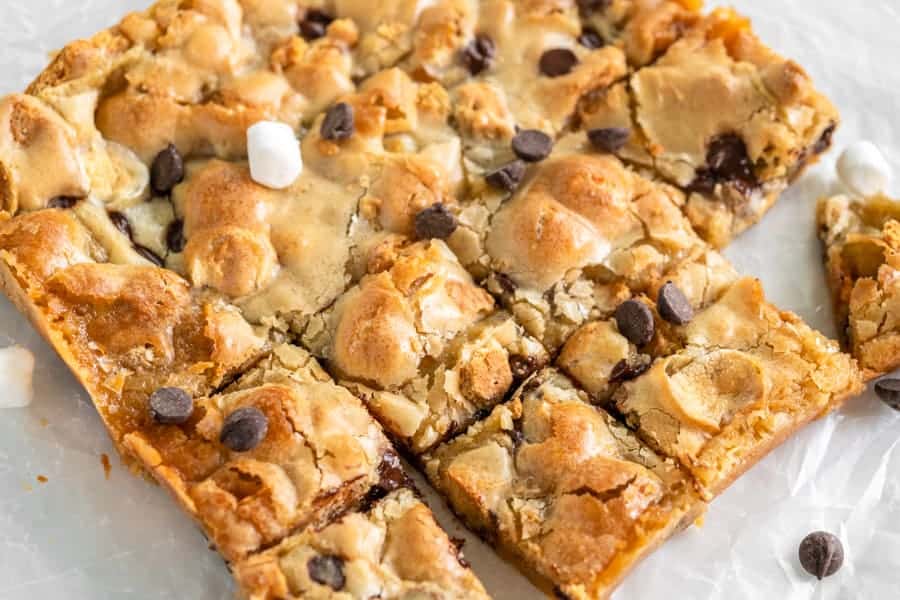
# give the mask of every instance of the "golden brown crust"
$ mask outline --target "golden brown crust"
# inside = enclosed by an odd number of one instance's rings
[[[287,539],[277,546],[236,565],[235,576],[249,600],[301,599],[329,599],[342,592],[358,597],[400,598],[420,594],[448,599],[488,599],[487,594],[464,564],[461,552],[438,526],[428,508],[407,488],[390,494],[366,511],[354,511],[342,516],[327,526],[317,529],[311,528]],[[329,559],[341,575],[332,586],[312,578],[309,565],[324,558]]]
[[[147,426],[126,436],[123,442],[199,521],[220,553],[229,561],[240,560],[278,541],[308,523],[323,523],[363,497],[380,479],[379,468],[390,448],[379,427],[356,397],[328,380],[320,380],[313,365],[312,376],[296,370],[300,349],[278,348],[261,366],[233,385],[230,392],[197,399],[192,420],[181,426],[161,425]],[[233,452],[218,440],[224,419],[235,410],[255,406],[267,417],[267,434],[261,444],[247,452]],[[293,359],[285,365],[282,356]]]
[[[588,404],[587,397],[556,371],[544,370],[528,380],[511,401],[496,408],[490,416],[453,441],[439,447],[424,459],[430,479],[449,499],[452,508],[471,526],[521,561],[536,576],[573,598],[605,598],[629,569],[651,548],[702,513],[703,505],[692,492],[690,482],[673,463],[661,460],[603,411]]]
[[[380,553],[361,560],[345,579],[361,596],[425,594],[442,598],[483,597],[483,590],[424,506],[406,492],[394,492],[369,512],[356,507],[395,488],[400,467],[367,407],[392,437],[421,459],[493,434],[516,459],[509,471],[529,485],[510,493],[521,528],[483,518],[468,520],[493,532],[524,569],[576,599],[605,596],[634,563],[703,510],[679,468],[653,454],[555,371],[539,375],[510,402],[511,392],[562,347],[558,363],[599,401],[620,400],[628,386],[609,385],[618,361],[665,360],[691,401],[744,403],[770,391],[757,375],[798,367],[786,356],[766,362],[746,349],[713,350],[662,322],[651,345],[635,348],[605,318],[627,297],[649,304],[666,280],[676,282],[696,308],[711,312],[737,276],[694,232],[689,221],[715,244],[766,210],[785,183],[813,157],[795,155],[823,137],[830,106],[812,90],[801,68],[766,49],[728,12],[701,19],[696,0],[617,0],[591,15],[572,0],[479,3],[468,0],[391,0],[374,5],[341,0],[327,4],[335,19],[317,28],[322,16],[296,0],[161,0],[106,32],[64,48],[24,94],[0,101],[0,283],[85,384],[123,457],[152,473],[201,524],[253,598],[333,596],[332,589],[310,579],[305,553],[371,551],[357,530],[391,532]],[[592,126],[597,105],[630,124],[630,95],[662,89],[654,74],[671,62],[731,68],[766,91],[768,104],[803,113],[790,136],[749,119],[748,149],[754,158],[785,149],[795,166],[772,172],[746,214],[711,198],[655,182],[590,147],[584,134],[562,135],[568,128]],[[760,442],[735,434],[728,443],[748,443],[742,461],[712,473],[678,453],[708,493],[716,493],[788,433],[858,388],[853,369],[820,338],[799,333],[822,347],[800,351],[810,370],[802,382],[835,389]],[[261,119],[285,121],[303,137],[304,174],[287,190],[267,190],[254,182],[246,164],[246,128]],[[538,128],[557,138],[553,157],[531,168],[513,197],[486,184],[484,174],[514,158],[510,143],[518,128]],[[502,495],[493,469],[506,461],[482,472],[457,464],[438,478],[467,519]],[[244,453],[229,450],[219,439],[224,419],[234,409],[253,406],[265,413],[270,427],[261,445]],[[195,398],[195,414],[183,425],[159,425],[148,411],[148,396],[161,386],[179,386]],[[151,162],[171,142],[186,161],[185,179],[174,190],[150,190]],[[663,175],[665,129],[675,121],[661,108],[634,140],[653,151],[653,164],[622,155]],[[421,240],[416,216],[439,203],[457,226],[447,240]],[[348,140],[323,135],[324,112],[338,101],[353,107],[355,128]],[[495,53],[474,76],[462,56],[477,34],[491,36]],[[678,402],[668,408],[706,434],[718,426],[709,415]],[[540,58],[550,49],[571,51],[576,63],[567,72],[548,73]],[[301,340],[342,380],[340,388],[306,351],[268,341]],[[766,320],[805,333],[799,320],[765,305]],[[875,320],[875,290],[861,286],[855,306]],[[588,26],[598,29],[607,46],[596,50],[576,41]],[[707,140],[688,153],[696,176]],[[756,306],[757,294],[744,290],[740,302]],[[731,333],[714,327],[713,345]],[[705,351],[674,366],[693,347]],[[680,76],[672,67],[662,83]]]
[[[734,283],[721,298],[695,315],[690,323],[671,332],[680,340],[679,349],[658,358],[648,372],[621,386],[612,397],[618,409],[649,444],[667,456],[675,457],[691,472],[705,497],[713,497],[737,477],[731,471],[742,472],[791,433],[806,423],[837,408],[846,399],[863,389],[859,370],[854,360],[838,351],[837,345],[805,326],[796,315],[779,311],[766,302],[759,281],[743,278]]]
[[[869,379],[890,371],[900,365],[900,285],[897,274],[900,264],[900,217],[894,200],[881,196],[855,200],[844,195],[820,200],[817,213],[819,235],[824,245],[826,267],[838,328],[843,340]]]
[[[749,28],[749,22],[731,10],[720,9],[701,20],[654,63],[635,72],[628,80],[582,104],[581,116],[584,128],[627,127],[632,131],[629,143],[616,154],[648,169],[689,192],[685,211],[700,234],[718,248],[761,218],[785,188],[828,147],[839,118],[837,111],[813,86],[809,77],[795,62],[782,58],[763,45]],[[746,161],[745,172],[718,172],[709,160],[722,160],[722,152],[728,152],[728,162]]]

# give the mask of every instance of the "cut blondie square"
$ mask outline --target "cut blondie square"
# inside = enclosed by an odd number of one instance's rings
[[[424,460],[429,478],[465,522],[520,566],[521,570],[545,590],[567,598],[605,598],[630,568],[676,531],[691,524],[705,510],[689,479],[672,460],[662,459],[602,409],[590,404],[588,396],[557,370],[543,369],[526,382],[510,401],[496,407],[488,418],[472,426],[467,432],[429,453]]]
[[[310,528],[286,539],[276,546],[235,565],[234,574],[248,600],[277,600],[349,598],[379,598],[387,600],[410,600],[417,598],[444,600],[486,600],[490,598],[469,568],[460,550],[435,521],[430,511],[410,488],[400,488],[374,503],[349,512],[324,527]]]
[[[717,9],[698,23],[655,62],[636,71],[628,80],[585,100],[580,111],[581,126],[620,157],[680,187],[688,195],[684,210],[702,237],[718,248],[761,218],[787,186],[828,149],[840,116],[830,102],[814,88],[809,76],[793,61],[784,59],[765,46],[750,29],[749,21],[728,9]]]
[[[707,245],[696,235],[681,209],[685,198],[676,188],[641,177],[610,154],[595,151],[583,133],[563,137],[549,158],[530,168],[520,188],[500,204],[474,202],[460,213],[460,227],[447,241],[471,272],[485,281],[485,286],[501,300],[530,333],[542,341],[553,353],[580,324],[609,315],[622,300],[646,289],[663,273],[706,252]]]
[[[628,320],[587,325],[574,335],[560,356],[560,364],[600,402],[620,414],[647,444],[663,455],[677,459],[691,475],[706,500],[723,491],[736,478],[800,427],[840,406],[847,399],[862,390],[861,375],[853,358],[841,353],[837,344],[810,329],[796,315],[776,309],[766,301],[759,281],[743,277],[726,286],[722,295],[707,305],[679,309],[680,322],[671,323],[671,290],[665,291],[657,302],[645,297],[641,300],[653,317],[648,326],[656,331],[652,341],[641,347],[626,339]],[[667,323],[660,315],[669,314]]]
[[[896,201],[883,196],[862,198],[840,195],[819,201],[817,217],[820,238],[824,244],[827,275],[835,309],[838,329],[849,350],[858,361],[868,380],[900,366],[900,257],[900,210]]]
[[[95,206],[85,202],[71,210],[47,209],[25,213],[0,223],[0,275],[4,291],[52,345],[89,392],[116,445],[130,464],[136,458],[123,447],[123,436],[153,423],[146,404],[149,394],[161,387],[177,387],[196,397],[210,393],[265,353],[268,341],[246,322],[236,308],[212,293],[195,289],[173,272],[148,264],[129,249],[94,233],[84,224],[93,218]],[[118,254],[134,262],[116,264],[107,261]]]
[[[381,484],[383,465],[396,465],[397,458],[380,428],[357,398],[334,383],[308,354],[296,347],[281,346],[225,391],[194,400],[192,413],[179,423],[159,422],[125,434],[123,442],[201,525],[214,546],[228,562],[237,561],[274,544],[305,525],[324,523],[362,500],[373,487]]]
[[[397,443],[418,454],[468,426],[474,419],[506,398],[514,385],[548,362],[549,357],[540,343],[526,334],[510,315],[496,308],[493,298],[475,283],[442,240],[412,242],[394,238],[377,247],[369,260],[369,273],[325,312],[311,319],[301,338],[316,356],[322,357],[336,378],[362,398]]]

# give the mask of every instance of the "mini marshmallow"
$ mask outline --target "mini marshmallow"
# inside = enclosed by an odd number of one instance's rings
[[[843,184],[856,194],[866,197],[884,192],[887,188],[892,176],[892,169],[876,145],[867,141],[861,141],[853,144],[844,150],[838,161],[837,172]]]
[[[0,397],[0,408],[21,408],[29,405],[33,398],[32,379],[35,361],[33,354],[25,348],[14,346],[0,349]]]
[[[247,129],[247,145],[249,162],[252,179],[261,185],[274,189],[284,189],[293,184],[303,171],[303,163],[299,143],[291,127],[284,123],[268,121],[261,121]]]

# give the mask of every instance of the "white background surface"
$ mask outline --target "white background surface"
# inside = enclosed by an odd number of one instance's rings
[[[18,342],[37,353],[36,400],[28,409],[0,411],[0,600],[43,598],[80,600],[188,598],[198,600],[233,599],[231,580],[217,554],[208,550],[199,532],[160,489],[128,474],[120,466],[91,403],[57,357],[5,299],[0,299],[0,346]],[[815,599],[900,599],[900,418],[868,393],[837,414],[806,429],[754,468],[713,504],[704,523],[673,540],[635,571],[616,595],[617,600],[646,599],[798,600]],[[736,7],[753,17],[756,30],[772,47],[802,63],[842,111],[844,122],[835,141],[838,149],[862,137],[878,142],[900,175],[900,4],[897,0],[734,0]],[[743,272],[761,277],[772,300],[829,334],[834,333],[813,224],[814,199],[831,185],[835,152],[785,196],[765,220],[726,251]],[[150,0],[0,0],[0,94],[22,89],[46,63],[46,52],[111,24],[129,10],[144,7]],[[805,534],[820,527],[837,533],[844,541],[847,562],[839,574],[819,584],[803,573],[796,558],[797,545]],[[497,600],[539,598],[538,591],[471,537],[465,549],[476,570]],[[440,518],[454,536],[464,533],[434,499]],[[110,481],[105,481],[100,454],[109,453],[113,464]],[[39,474],[49,479],[44,485],[35,480]]]

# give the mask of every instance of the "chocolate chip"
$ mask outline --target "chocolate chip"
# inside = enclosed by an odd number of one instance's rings
[[[311,41],[325,36],[328,26],[333,22],[334,18],[323,11],[315,9],[311,9],[307,11],[304,20],[299,24],[301,36],[308,41]]]
[[[893,409],[900,411],[900,379],[896,378],[884,378],[875,383],[875,388],[876,395],[887,405]]]
[[[312,8],[308,10],[305,16],[305,20],[308,21],[317,22],[326,25],[330,25],[334,20],[333,16],[319,9]]]
[[[162,387],[152,393],[149,399],[150,414],[154,421],[160,424],[181,424],[187,421],[193,413],[193,399],[185,390],[175,387]]]
[[[650,367],[652,363],[652,359],[646,355],[638,355],[634,360],[622,359],[614,366],[609,377],[609,382],[614,384],[629,381],[635,379],[646,372]]]
[[[68,209],[74,207],[79,200],[79,198],[64,196],[58,196],[51,199],[47,202],[47,208],[56,209]]]
[[[688,190],[704,193],[711,193],[719,183],[731,184],[743,194],[747,194],[751,190],[759,186],[744,140],[735,134],[726,134],[713,139],[710,143],[707,152],[707,166],[703,169],[698,170],[695,181],[688,186]]]
[[[538,369],[538,360],[533,356],[525,356],[517,354],[509,355],[508,361],[513,378],[517,381],[522,381],[528,377]]]
[[[521,160],[515,160],[504,165],[486,176],[486,181],[495,188],[504,190],[511,193],[515,191],[519,186],[525,174],[527,166],[525,162]]]
[[[528,162],[537,162],[543,160],[551,153],[553,145],[553,140],[545,133],[539,130],[530,129],[519,131],[514,137],[512,141],[512,148],[515,154],[521,159]]]
[[[584,27],[577,40],[581,45],[589,49],[597,49],[601,48],[605,45],[605,41],[599,32],[595,29],[591,27]]]
[[[370,488],[361,503],[360,510],[366,512],[377,502],[393,491],[402,487],[415,487],[405,471],[398,455],[392,450],[388,450],[383,456],[378,470],[379,478],[378,483]]]
[[[577,5],[581,14],[584,15],[589,15],[598,12],[605,11],[611,4],[613,0],[577,0]]]
[[[345,140],[351,137],[354,131],[354,114],[353,109],[349,104],[341,102],[331,107],[327,112],[321,127],[321,136],[325,139],[335,141]]]
[[[416,234],[419,239],[447,239],[458,228],[458,223],[454,214],[441,203],[437,203],[422,210],[415,216],[415,230]]]
[[[624,302],[617,307],[614,316],[619,332],[632,343],[638,346],[643,346],[651,341],[655,332],[655,324],[653,315],[649,308],[643,303],[632,299]]]
[[[494,275],[494,279],[499,287],[501,292],[510,295],[514,295],[516,291],[517,287],[511,277],[502,272],[498,272]]]
[[[602,152],[613,153],[617,152],[623,148],[629,140],[631,133],[629,128],[612,127],[608,128],[598,128],[587,131],[588,138],[594,148]]]
[[[831,147],[833,136],[836,130],[836,124],[831,124],[823,133],[814,145],[813,150],[815,154],[821,154],[828,150]]]
[[[799,547],[799,559],[801,564],[806,571],[815,576],[820,580],[834,574],[841,568],[844,558],[843,546],[839,538],[828,532],[818,531],[805,536]]]
[[[326,25],[315,21],[302,21],[299,25],[301,37],[308,41],[312,41],[324,37],[326,33]]]
[[[148,248],[139,244],[133,244],[133,250],[148,261],[159,267],[165,267],[165,260]]]
[[[473,412],[472,418],[474,422],[479,422],[484,420],[491,415],[492,409],[487,407],[483,407]]]
[[[346,582],[344,572],[344,561],[340,557],[332,555],[319,555],[310,559],[307,564],[308,572],[310,579],[320,584],[330,586],[334,591],[339,591],[343,589]]]
[[[186,244],[186,240],[184,234],[184,222],[180,219],[175,219],[168,227],[166,233],[166,242],[170,251],[174,253],[179,253],[183,251]]]
[[[120,232],[131,240],[133,237],[133,233],[131,225],[128,219],[123,213],[116,211],[110,211],[108,215],[112,223]]]
[[[166,148],[157,154],[151,166],[150,179],[152,191],[157,195],[164,195],[169,194],[174,187],[179,183],[183,181],[185,173],[184,168],[183,158],[175,146],[170,143]]]
[[[554,48],[544,52],[540,58],[539,63],[539,70],[545,76],[553,78],[566,75],[578,64],[578,58],[572,50],[565,48]]]
[[[495,56],[496,48],[494,41],[488,36],[484,34],[477,34],[473,40],[463,48],[462,55],[462,62],[472,75],[477,75],[490,67]]]
[[[243,407],[232,412],[225,420],[220,435],[220,442],[232,450],[238,452],[244,452],[254,449],[264,440],[268,430],[268,420],[265,414],[256,407]]]
[[[693,319],[694,311],[689,301],[682,291],[672,282],[667,282],[660,290],[658,294],[657,304],[657,308],[661,317],[665,320],[676,325],[684,325],[688,323]]]
[[[390,450],[385,453],[379,466],[379,487],[390,492],[402,487],[407,487],[411,485],[411,481],[405,471],[398,455],[394,451]]]

